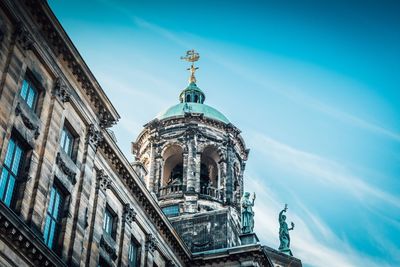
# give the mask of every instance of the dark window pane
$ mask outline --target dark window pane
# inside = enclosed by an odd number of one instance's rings
[[[129,267],[135,267],[137,266],[138,258],[138,250],[139,248],[136,242],[132,240],[129,247],[128,255]]]
[[[35,104],[38,93],[38,92],[32,84],[32,83],[25,79],[22,85],[20,94],[30,108],[33,109],[35,108]]]
[[[61,214],[63,203],[63,197],[59,189],[55,186],[51,189],[50,196],[49,205],[47,210],[47,214],[44,231],[43,235],[45,244],[50,248],[55,248],[55,244],[54,240],[57,240],[58,235],[61,228]]]
[[[10,139],[7,149],[6,156],[3,166],[0,183],[0,200],[4,202],[8,206],[10,206],[12,199],[16,180],[20,167],[22,161],[21,159],[23,156],[23,152],[22,148],[14,139]]]
[[[66,128],[64,126],[61,136],[61,143],[60,141],[61,146],[65,152],[65,153],[71,157],[72,157],[73,146],[74,138],[70,131]]]

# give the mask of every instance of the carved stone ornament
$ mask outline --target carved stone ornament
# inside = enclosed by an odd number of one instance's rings
[[[39,132],[39,126],[34,124],[29,118],[29,117],[24,114],[21,108],[20,103],[18,103],[16,107],[15,112],[16,116],[20,116],[24,125],[30,130],[34,132],[34,136],[36,140],[37,139],[40,133]]]
[[[96,150],[97,148],[103,140],[104,138],[102,133],[101,132],[101,131],[96,130],[94,124],[90,124],[88,129],[87,138],[87,142],[92,145],[93,145]]]
[[[155,237],[151,234],[147,234],[146,236],[146,240],[145,247],[146,251],[154,252],[157,248],[158,242]]]
[[[60,169],[67,177],[74,186],[76,182],[76,177],[75,179],[76,174],[75,172],[71,170],[63,160],[60,154],[58,151],[56,159],[56,163]]]
[[[136,213],[132,207],[131,207],[129,203],[127,203],[124,205],[123,216],[123,220],[128,223],[131,224],[134,220],[135,222]]]
[[[98,171],[97,172],[97,184],[99,188],[105,191],[107,189],[111,187],[111,180],[109,176],[104,173],[104,170],[100,170]]]
[[[117,256],[116,249],[113,247],[115,246],[110,245],[107,241],[103,236],[101,236],[100,243],[100,247],[104,249],[104,250],[110,257],[114,262],[117,258]]]
[[[67,86],[61,78],[57,78],[53,91],[53,94],[60,99],[63,103],[71,101],[70,100],[70,94],[69,90]]]
[[[113,120],[110,114],[104,108],[100,108],[98,114],[100,121],[100,126],[103,128],[108,128],[112,126],[115,122],[115,120]]]
[[[28,30],[20,23],[17,26],[15,33],[16,33],[16,40],[21,46],[24,50],[31,50],[33,47],[34,42],[32,37]]]

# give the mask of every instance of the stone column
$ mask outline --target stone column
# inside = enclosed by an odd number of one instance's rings
[[[163,160],[160,155],[157,155],[155,158],[155,163],[156,161],[155,167],[155,171],[153,189],[156,194],[158,194],[160,186],[162,186],[161,182],[162,178],[162,160]]]
[[[86,233],[83,245],[83,247],[87,249],[82,251],[81,264],[83,266],[96,266],[99,258],[100,241],[103,233],[102,226],[103,219],[106,206],[106,190],[111,187],[111,178],[102,170],[98,170],[96,174],[96,181],[95,192],[93,197],[90,202],[89,207],[91,210],[89,218],[89,222],[88,229],[90,230]]]
[[[155,144],[153,138],[151,138],[150,141],[150,155],[149,174],[149,178],[146,185],[148,189],[150,192],[154,192],[154,185],[155,175],[156,161],[156,157]]]
[[[195,192],[200,192],[200,181],[201,163],[201,153],[197,152],[195,158]]]
[[[227,149],[227,153],[226,172],[226,180],[225,186],[226,194],[226,200],[227,204],[228,204],[232,203],[233,199],[233,153],[232,148],[230,143],[229,142]]]
[[[187,163],[188,161],[187,168],[187,191],[190,192],[194,192],[195,190],[196,185],[195,172],[196,174],[195,156],[196,150],[195,152],[194,142],[191,140],[190,139],[188,146],[188,158]]]
[[[183,159],[183,191],[186,191],[187,189],[187,182],[188,158],[188,149],[185,147],[182,155]]]

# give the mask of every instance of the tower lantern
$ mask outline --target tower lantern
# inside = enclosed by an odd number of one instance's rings
[[[191,62],[189,84],[182,91],[179,96],[180,102],[161,113],[154,119],[145,125],[133,146],[137,162],[133,164],[139,173],[143,173],[143,180],[147,187],[157,199],[164,212],[170,219],[175,228],[180,234],[193,252],[236,246],[240,244],[239,236],[241,231],[240,220],[240,202],[243,191],[243,175],[247,158],[249,152],[240,134],[240,130],[233,125],[223,114],[214,108],[205,104],[205,95],[196,83],[195,73],[198,68],[193,65],[200,57],[199,53],[190,49],[182,59]]]

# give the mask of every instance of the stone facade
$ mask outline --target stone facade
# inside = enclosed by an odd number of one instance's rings
[[[240,226],[238,202],[243,188],[243,172],[248,153],[236,127],[211,120],[199,114],[164,121],[156,120],[149,123],[133,147],[138,160],[134,164],[128,161],[117,146],[109,128],[118,121],[119,115],[63,29],[46,2],[41,0],[1,0],[0,5],[0,237],[0,266],[231,266],[274,266],[274,262],[283,265],[300,266],[301,261],[260,245],[241,246],[238,236]],[[182,161],[182,183],[168,183],[165,168],[178,161]],[[168,218],[161,209],[178,204],[180,216]],[[202,182],[200,178],[205,169],[213,180]],[[210,228],[217,234],[212,243],[207,242]],[[190,244],[189,238],[197,236]]]

